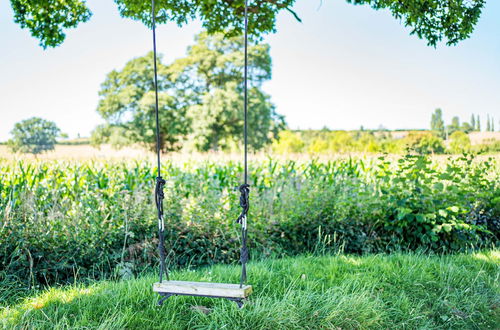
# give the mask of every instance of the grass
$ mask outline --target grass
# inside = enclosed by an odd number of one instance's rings
[[[75,329],[92,328],[115,329],[281,329],[426,328],[457,328],[478,329],[497,328],[500,323],[500,286],[500,251],[494,250],[480,253],[440,256],[436,255],[406,254],[355,256],[309,256],[259,261],[250,264],[249,283],[253,285],[255,292],[242,310],[238,309],[234,303],[219,299],[184,297],[172,297],[161,307],[155,306],[159,298],[150,289],[157,276],[147,274],[135,279],[114,282],[104,281],[85,286],[79,285],[48,289],[8,305],[0,304],[0,325],[5,328],[42,329]],[[238,282],[239,267],[222,265],[193,271],[181,271],[173,273],[173,279],[225,282]],[[192,306],[207,306],[210,311],[207,315]]]

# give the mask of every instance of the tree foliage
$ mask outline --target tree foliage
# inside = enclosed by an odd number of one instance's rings
[[[106,120],[108,125],[99,127],[93,133],[92,138],[93,144],[106,143],[111,143],[115,146],[121,146],[132,143],[140,143],[153,150],[156,142],[155,127],[155,109],[154,82],[152,78],[153,66],[153,53],[130,60],[121,71],[114,70],[108,74],[99,92],[100,98],[97,110],[100,115]],[[160,60],[158,64],[159,73],[158,78],[159,96],[160,146],[163,151],[173,151],[180,149],[180,141],[188,132],[189,125],[186,121],[186,107],[177,100],[174,90],[166,72],[167,68]]]
[[[440,41],[445,41],[447,45],[454,45],[463,40],[469,37],[478,21],[482,10],[485,4],[485,0],[427,0],[423,1],[407,0],[346,0],[350,3],[357,4],[366,4],[377,10],[382,9],[388,9],[396,19],[403,21],[404,25],[411,29],[411,35],[416,34],[419,38],[427,40],[429,46],[436,46]]]
[[[56,139],[60,131],[54,122],[48,121],[34,116],[33,118],[27,119],[15,124],[14,128],[11,133],[13,138],[8,141],[9,146],[13,152],[18,152],[35,154],[39,154],[45,151],[53,150],[56,142]]]
[[[201,151],[225,149],[232,149],[242,142],[243,124],[243,41],[241,36],[229,37],[222,34],[209,35],[204,32],[196,37],[196,43],[188,49],[187,56],[177,60],[170,65],[158,64],[159,73],[158,77],[160,122],[160,139],[161,149],[165,151],[178,150],[181,146],[180,142],[189,138],[196,149]],[[153,149],[155,141],[154,98],[154,84],[152,78],[152,54],[129,61],[122,70],[109,73],[101,89],[98,111],[108,123],[109,129],[101,128],[94,133],[94,141],[109,142],[114,130],[120,127],[125,130],[124,135],[132,142],[139,142]],[[259,44],[249,47],[249,146],[254,149],[259,149],[272,141],[284,125],[283,118],[276,113],[268,95],[261,90],[261,83],[271,77],[271,61],[268,45]]]
[[[469,136],[465,133],[461,131],[455,131],[454,133],[450,135],[450,151],[453,153],[461,153],[470,151],[471,146],[471,142]]]
[[[432,114],[431,123],[431,130],[436,132],[437,133],[442,137],[444,137],[444,129],[445,131],[444,121],[442,117],[442,110],[439,108],[435,110],[436,111]]]
[[[411,33],[427,41],[428,45],[435,46],[443,40],[449,45],[454,45],[470,36],[481,14],[486,0],[428,0],[424,1],[406,0],[346,0],[347,2],[359,5],[366,4],[376,10],[385,9],[389,10],[395,18],[411,29]],[[11,0],[15,21],[23,28],[27,28],[35,38],[39,40],[42,47],[56,47],[64,41],[66,29],[76,27],[79,23],[88,21],[91,13],[84,0]],[[218,1],[208,0],[157,0],[157,23],[175,22],[179,27],[198,18],[209,33],[226,32],[231,36],[238,35],[243,27],[244,0],[222,0]],[[248,5],[251,16],[249,23],[249,31],[251,35],[257,36],[276,31],[276,16],[282,11],[288,11],[300,22],[299,16],[292,10],[295,0],[251,0]],[[151,1],[115,0],[121,16],[140,21],[151,27]]]
[[[40,44],[43,48],[59,46],[66,38],[64,31],[69,28],[75,28],[79,23],[88,21],[91,17],[91,13],[84,0],[11,0],[11,4],[14,14],[14,22],[29,30],[33,37],[39,40]]]
[[[409,150],[417,153],[422,155],[426,154],[437,153],[443,153],[445,149],[444,147],[443,140],[434,134],[430,132],[410,132],[404,140],[406,145]]]

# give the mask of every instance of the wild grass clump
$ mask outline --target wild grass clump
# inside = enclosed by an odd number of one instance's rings
[[[492,159],[476,160],[470,157],[433,160],[422,156],[407,156],[397,159],[341,158],[329,161],[276,161],[272,159],[251,164],[250,174],[251,192],[250,240],[252,257],[297,255],[308,252],[327,252],[366,253],[420,250],[446,252],[457,251],[497,245],[500,232],[500,166]],[[114,161],[73,163],[45,161],[3,161],[0,166],[0,281],[14,282],[19,281],[32,286],[69,282],[82,278],[129,277],[157,263],[156,217],[152,191],[156,170],[145,161],[119,162]],[[235,189],[241,182],[242,165],[233,161],[176,163],[166,160],[163,175],[167,180],[165,206],[167,251],[171,268],[236,262],[239,256],[239,236],[235,220],[239,212],[238,195]]]
[[[445,329],[480,329],[497,328],[500,320],[499,272],[500,256],[497,250],[487,252],[453,255],[402,254],[359,256],[307,256],[251,262],[249,266],[249,280],[255,291],[243,308],[239,310],[234,303],[227,300],[189,297],[171,297],[160,307],[155,306],[159,298],[152,290],[152,285],[158,278],[151,274],[128,280],[98,282],[88,285],[79,284],[40,291],[7,306],[0,307],[0,326],[7,328],[40,329],[86,329],[90,328],[117,329],[357,329],[375,328]],[[220,265],[193,271],[177,271],[172,274],[173,279],[238,283],[240,267]]]

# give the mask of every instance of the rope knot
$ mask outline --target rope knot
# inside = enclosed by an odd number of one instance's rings
[[[240,249],[240,261],[242,264],[246,264],[249,259],[249,253],[248,248],[245,247]]]
[[[166,183],[166,181],[160,176],[159,175],[156,179],[155,196],[156,207],[157,207],[159,221],[161,221],[163,217],[163,201],[165,197],[164,192],[163,190]]]
[[[164,195],[164,191],[163,190],[166,183],[166,181],[160,176],[159,175],[156,179],[155,196],[157,207],[165,197]]]
[[[250,188],[249,190],[250,185],[248,184],[243,184],[239,187],[240,195],[240,206],[242,210],[236,222],[241,224],[244,218],[246,217],[249,210],[249,200]]]

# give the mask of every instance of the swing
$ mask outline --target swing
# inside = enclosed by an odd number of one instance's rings
[[[241,226],[242,246],[240,252],[240,260],[242,267],[240,284],[220,283],[179,281],[170,280],[165,264],[164,229],[163,205],[165,180],[161,176],[160,145],[159,125],[157,68],[155,0],[152,0],[152,21],[154,68],[155,99],[156,138],[157,164],[157,174],[155,192],[155,201],[157,209],[159,232],[159,246],[160,263],[159,282],[153,284],[153,291],[158,293],[162,297],[157,304],[162,305],[164,301],[174,295],[194,296],[214,298],[224,298],[236,302],[238,307],[242,308],[244,302],[252,292],[252,286],[246,284],[247,275],[246,272],[246,264],[248,260],[247,235],[247,217],[249,206],[248,163],[247,159],[248,149],[247,125],[248,93],[248,0],[245,0],[244,19],[244,183],[239,187],[240,195],[240,205],[242,209],[237,221]],[[165,273],[166,280],[162,280]]]

